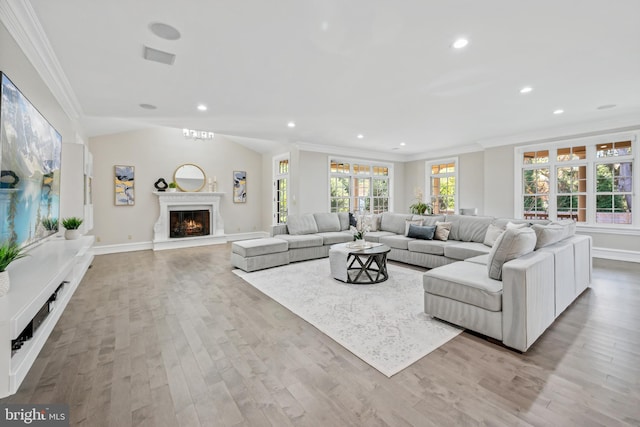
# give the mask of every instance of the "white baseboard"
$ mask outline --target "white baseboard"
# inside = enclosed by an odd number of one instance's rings
[[[150,241],[148,242],[143,242],[107,245],[98,245],[93,247],[94,254],[99,255],[116,253],[137,251],[146,250],[154,250],[154,243]],[[269,237],[269,233],[262,231],[260,232],[241,233],[231,234],[227,234],[223,236],[216,236],[221,238],[216,242],[224,244],[228,242]],[[192,243],[188,246],[197,246]],[[162,249],[169,249],[169,247],[165,248],[159,248]],[[206,243],[210,245],[214,243]]]
[[[594,258],[608,259],[613,260],[632,262],[640,263],[640,252],[636,251],[623,250],[606,248],[602,248],[592,247],[592,253]]]

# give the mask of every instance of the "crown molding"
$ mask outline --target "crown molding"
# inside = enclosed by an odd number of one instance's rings
[[[412,159],[410,155],[399,154],[388,152],[384,152],[359,148],[342,147],[329,145],[319,144],[301,142],[297,142],[292,144],[300,150],[304,151],[324,153],[332,155],[346,156],[350,157],[389,161],[405,162]]]
[[[80,127],[79,120],[82,116],[82,108],[60,64],[29,0],[0,0],[0,19],[30,62],[35,68],[66,114],[76,126]]]
[[[428,160],[460,155],[463,154],[475,152],[484,151],[484,148],[478,144],[475,143],[462,146],[454,146],[454,147],[432,150],[409,156],[408,155],[405,161],[424,160]]]
[[[628,114],[604,120],[589,122],[588,123],[582,122],[559,127],[548,128],[531,132],[504,136],[478,141],[477,144],[485,149],[499,146],[528,144],[539,143],[545,143],[570,139],[594,136],[600,135],[606,133],[613,133],[630,131],[640,129],[640,119],[638,119],[638,114]]]

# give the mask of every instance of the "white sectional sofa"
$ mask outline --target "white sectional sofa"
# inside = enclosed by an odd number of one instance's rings
[[[384,213],[370,218],[373,229],[365,235],[366,240],[385,244],[392,248],[387,259],[428,268],[423,278],[425,313],[501,341],[507,346],[525,352],[552,323],[590,284],[592,267],[591,237],[575,234],[575,222],[558,223],[477,216],[448,215],[422,216],[407,214]],[[353,240],[348,213],[316,213],[289,217],[288,225],[273,226],[272,238],[234,243],[231,260],[233,265],[248,271],[328,256],[331,245]],[[446,240],[411,237],[411,231],[432,229],[438,225],[450,229]]]

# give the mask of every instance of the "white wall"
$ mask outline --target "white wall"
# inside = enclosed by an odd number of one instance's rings
[[[61,107],[36,70],[24,54],[4,25],[0,22],[0,70],[4,72],[18,88],[61,135],[63,143],[62,152],[61,193],[61,217],[75,216],[83,218],[84,188],[83,178],[84,168],[82,151],[84,146],[76,144],[83,142],[81,138],[82,130],[75,126]]]
[[[484,196],[484,215],[513,218],[514,214],[514,146],[501,146],[503,147],[489,148],[484,151],[484,187],[482,193]]]
[[[458,157],[459,181],[459,208],[477,208],[479,215],[485,215],[484,198],[484,151],[462,154]]]
[[[94,206],[94,233],[97,241],[96,246],[132,243],[144,243],[153,241],[153,226],[159,215],[158,198],[153,194],[155,181],[161,177],[170,182],[177,167],[182,164],[191,163],[198,165],[205,171],[207,178],[216,176],[218,184],[218,191],[225,192],[221,205],[226,234],[246,233],[262,230],[262,213],[264,200],[262,155],[219,136],[207,141],[187,139],[183,137],[181,129],[163,128],[149,129],[91,138],[89,144],[94,162],[93,196]],[[114,206],[114,165],[130,165],[135,167],[135,206]],[[239,204],[233,203],[233,170],[247,171],[247,202]]]

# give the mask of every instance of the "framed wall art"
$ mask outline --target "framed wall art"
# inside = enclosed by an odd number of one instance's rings
[[[247,195],[246,194],[246,183],[247,179],[246,175],[246,171],[233,171],[233,203],[245,203]]]
[[[135,166],[114,165],[114,181],[115,203],[116,206],[131,206],[135,204],[135,191],[134,187],[135,171]]]

